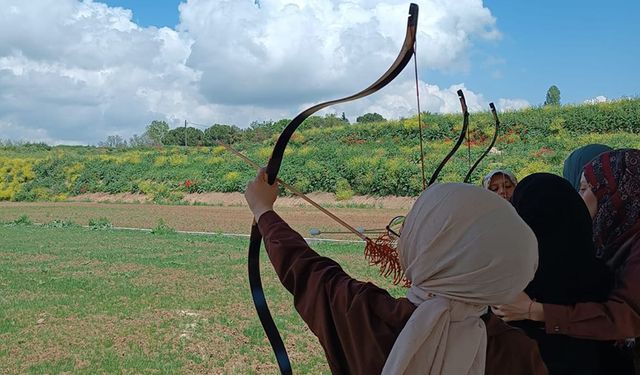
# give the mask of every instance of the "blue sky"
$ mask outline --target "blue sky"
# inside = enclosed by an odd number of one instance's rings
[[[640,95],[640,76],[638,69],[640,58],[640,23],[637,18],[640,13],[640,1],[619,0],[607,1],[555,1],[547,0],[525,1],[506,1],[490,0],[485,3],[497,19],[497,26],[503,34],[503,39],[492,44],[482,44],[475,53],[480,60],[485,55],[492,55],[505,60],[501,68],[503,79],[492,79],[480,63],[464,80],[471,87],[478,88],[490,96],[522,96],[533,104],[544,102],[545,91],[552,83],[560,87],[563,102],[579,102],[601,95],[611,98]]]
[[[178,7],[181,1],[169,0],[111,0],[107,1],[100,1],[114,7],[121,7],[130,9],[133,13],[133,20],[141,26],[155,26],[160,27],[164,26],[173,28],[179,23],[179,14]]]
[[[172,126],[180,126],[185,120],[199,124],[231,124],[244,128],[255,122],[291,118],[311,104],[351,94],[369,85],[387,69],[400,49],[405,31],[408,3],[402,0],[260,0],[259,7],[254,0],[103,0],[55,0],[55,7],[50,0],[3,0],[0,17],[0,137],[58,144],[95,144],[113,134],[126,138],[142,133],[152,120],[165,120]],[[456,91],[463,88],[471,112],[487,109],[488,102],[495,102],[499,110],[512,110],[541,104],[550,85],[558,85],[563,104],[640,95],[640,76],[636,70],[640,56],[637,39],[640,32],[640,1],[593,1],[419,0],[420,10],[417,40],[421,109],[445,114],[460,111]],[[408,69],[377,94],[349,103],[333,106],[320,113],[345,114],[351,120],[367,112],[377,112],[388,118],[414,116],[416,109],[413,69]]]

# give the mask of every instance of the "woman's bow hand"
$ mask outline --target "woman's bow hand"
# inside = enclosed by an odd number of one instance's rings
[[[261,168],[258,173],[255,179],[248,184],[245,191],[245,198],[257,222],[262,214],[268,211],[273,210],[273,206],[278,194],[278,183],[276,182],[272,185],[269,184],[267,180],[267,175],[264,168]]]

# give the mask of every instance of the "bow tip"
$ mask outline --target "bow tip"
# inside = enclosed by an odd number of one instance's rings
[[[413,3],[410,4],[409,15],[408,26],[411,27],[415,27],[417,26],[418,12],[419,8],[417,4]]]

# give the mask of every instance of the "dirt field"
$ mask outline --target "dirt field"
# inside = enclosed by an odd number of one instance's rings
[[[86,225],[90,220],[105,217],[116,226],[139,228],[154,228],[161,218],[167,225],[179,230],[249,234],[252,217],[241,194],[208,193],[187,195],[186,201],[210,204],[206,206],[196,205],[160,205],[149,203],[144,196],[131,194],[114,196],[98,194],[79,196],[75,200],[93,200],[89,202],[84,201],[66,202],[0,202],[0,221],[10,221],[26,214],[33,222],[46,223],[56,219],[70,220],[79,224]],[[348,201],[336,202],[331,194],[314,194],[312,198],[352,226],[373,229],[383,228],[392,217],[399,215],[404,215],[413,202],[413,198],[380,198],[358,197]],[[331,219],[299,198],[282,197],[276,203],[276,211],[295,229],[308,238],[310,228],[316,228],[322,231],[343,231],[341,227]],[[316,237],[346,239],[358,239],[354,235],[324,234]]]
[[[312,193],[307,196],[322,206],[337,207],[361,207],[395,209],[409,209],[415,201],[415,197],[398,197],[390,196],[386,197],[356,196],[348,200],[336,201],[334,194],[328,193]],[[206,193],[187,194],[182,201],[192,204],[202,203],[208,205],[233,206],[242,206],[246,204],[242,193],[223,193],[212,192]],[[142,194],[124,193],[114,195],[103,193],[92,193],[70,197],[69,200],[80,202],[86,201],[99,202],[122,203],[146,203],[150,202],[150,198]],[[295,197],[278,197],[278,205],[281,207],[295,207],[306,206],[310,207],[310,205],[302,199],[294,196]]]

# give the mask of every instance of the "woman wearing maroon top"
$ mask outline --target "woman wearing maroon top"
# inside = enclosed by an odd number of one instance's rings
[[[537,244],[534,235],[509,204],[498,196],[480,188],[465,184],[435,185],[422,194],[405,220],[398,247],[400,262],[412,284],[406,298],[395,298],[386,291],[372,284],[353,279],[335,262],[314,252],[300,235],[291,229],[273,210],[278,187],[268,185],[263,171],[247,187],[245,195],[263,236],[270,260],[283,285],[293,294],[295,308],[319,340],[333,373],[342,374],[545,374],[546,370],[534,342],[517,329],[511,328],[487,313],[487,305],[496,300],[511,300],[533,277],[537,261]],[[471,213],[468,208],[470,204],[475,206]]]
[[[533,301],[523,292],[511,305],[500,306],[495,312],[507,321],[528,319],[545,323],[546,332],[550,334],[561,334],[579,338],[617,341],[617,346],[630,348],[635,346],[635,337],[640,336],[640,150],[628,149],[605,152],[585,166],[580,189],[580,193],[588,208],[593,220],[593,233],[596,255],[607,263],[616,275],[614,288],[606,301],[601,303],[587,302],[571,305],[543,304]],[[630,361],[630,356],[625,360]]]

